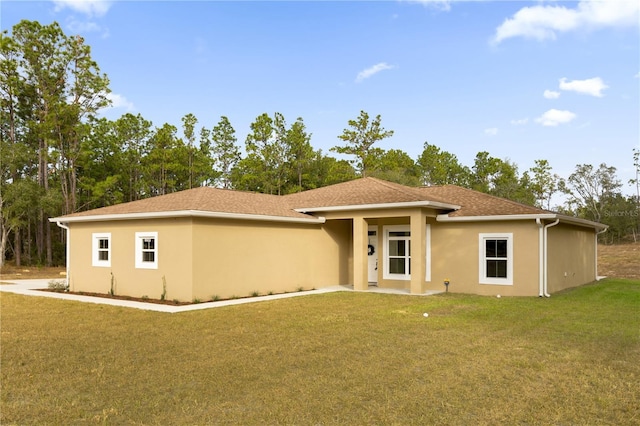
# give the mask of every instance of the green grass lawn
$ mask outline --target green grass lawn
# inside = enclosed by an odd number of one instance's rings
[[[640,424],[640,281],[608,280],[545,298],[499,298],[449,294],[424,297],[342,292],[175,314],[169,314],[1,293],[1,396],[0,419],[1,425],[94,423],[109,424],[311,424],[476,424]]]

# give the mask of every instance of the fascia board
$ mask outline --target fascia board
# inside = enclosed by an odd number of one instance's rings
[[[609,226],[601,223],[595,222],[589,220],[567,216],[558,215],[557,217],[560,221],[577,225],[581,226],[590,227],[597,229],[605,230],[609,228]]]
[[[357,210],[391,209],[398,208],[425,207],[452,210],[458,210],[462,206],[432,201],[415,201],[413,202],[385,203],[337,206],[315,207],[296,208],[294,210],[301,213],[318,212],[350,211]]]
[[[568,216],[553,214],[527,214],[505,215],[470,216],[451,217],[446,214],[441,214],[436,217],[437,222],[473,222],[496,221],[528,220],[545,219],[553,220],[558,219],[562,222],[598,229],[606,229],[609,227],[603,224],[591,221],[585,219],[575,218]]]
[[[195,217],[212,218],[229,219],[295,223],[320,224],[325,223],[325,217],[314,217],[309,219],[303,218],[296,218],[281,216],[261,215],[202,211],[194,210],[182,210],[180,211],[157,212],[99,215],[68,217],[62,217],[50,218],[49,221],[56,223],[60,222],[64,223],[83,222],[108,221],[134,220],[185,217]]]

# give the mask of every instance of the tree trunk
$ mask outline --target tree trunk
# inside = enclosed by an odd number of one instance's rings
[[[44,216],[44,210],[40,209],[38,218],[37,222],[36,237],[36,246],[37,262],[42,264],[42,258],[44,250],[44,224],[43,220]]]
[[[45,226],[46,246],[46,266],[50,267],[53,264],[52,259],[52,248],[51,229],[51,225],[45,216],[44,220],[46,222]]]
[[[14,232],[14,243],[15,259],[15,263],[16,267],[21,267],[22,247],[21,232],[21,228],[16,228]]]
[[[3,225],[0,234],[0,267],[1,269],[4,265],[5,261],[5,256],[6,244],[9,236],[8,233],[8,228],[4,226]]]
[[[30,265],[32,264],[32,248],[31,244],[32,240],[31,225],[31,220],[29,219],[27,227],[27,232],[26,247],[25,252],[27,260],[27,264]]]

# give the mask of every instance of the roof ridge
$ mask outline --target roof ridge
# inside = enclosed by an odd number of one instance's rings
[[[456,187],[462,189],[466,191],[474,192],[482,195],[488,197],[512,204],[513,205],[521,206],[523,207],[536,209],[544,212],[558,214],[550,210],[545,209],[532,205],[527,204],[509,199],[504,197],[500,197],[492,194],[487,193],[473,189],[460,186],[452,184],[446,184],[445,186],[451,186]]]
[[[373,180],[377,183],[388,188],[402,193],[408,195],[418,198],[422,198],[416,194],[414,190],[419,188],[415,187],[411,187],[397,183],[392,182],[383,180],[373,177],[368,177],[364,179],[369,179]]]

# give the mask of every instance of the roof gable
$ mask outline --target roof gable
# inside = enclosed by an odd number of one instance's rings
[[[290,205],[297,210],[313,210],[329,207],[339,207],[407,203],[430,201],[443,204],[450,204],[448,201],[434,195],[424,193],[418,188],[405,186],[371,177],[367,177],[324,187],[283,196]]]

